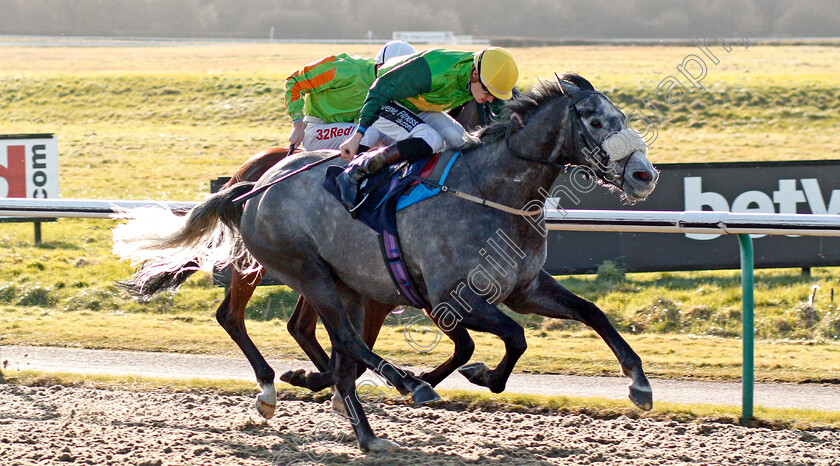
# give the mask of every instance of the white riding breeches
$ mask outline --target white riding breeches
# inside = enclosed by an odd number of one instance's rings
[[[309,120],[304,131],[304,138],[302,142],[303,148],[308,151],[312,151],[326,149],[331,149],[338,150],[341,143],[354,133],[357,127],[356,123],[316,123]]]
[[[363,144],[369,132],[375,131],[395,141],[399,141],[411,138],[419,138],[425,141],[435,153],[442,151],[444,147],[459,148],[465,143],[466,130],[455,120],[447,114],[442,112],[425,112],[415,113],[398,104],[392,102],[382,106],[379,117],[367,131],[363,140]]]

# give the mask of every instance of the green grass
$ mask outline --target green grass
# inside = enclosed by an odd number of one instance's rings
[[[593,397],[589,398],[510,394],[496,394],[472,391],[438,390],[443,399],[428,406],[445,409],[464,410],[485,410],[495,412],[523,412],[541,414],[584,414],[601,419],[611,419],[621,416],[680,422],[713,422],[736,424],[740,422],[740,407],[734,406],[703,404],[684,404],[657,402],[655,408],[647,413],[639,410],[626,400],[613,400]],[[90,375],[28,371],[0,372],[0,383],[30,386],[61,386],[140,391],[189,392],[212,393],[223,395],[253,396],[255,391],[253,383],[229,380],[190,379],[186,380],[128,376]],[[830,429],[835,430],[840,429],[840,413],[812,410],[765,408],[757,406],[748,425],[778,429],[819,430]],[[329,391],[314,393],[279,382],[276,393],[279,400],[298,400],[322,402],[330,397]],[[403,404],[406,400],[395,392],[384,393],[381,402],[388,404]]]
[[[4,344],[37,345],[238,355],[240,351],[215,321],[214,312],[223,297],[223,289],[213,285],[209,275],[201,272],[176,293],[165,293],[146,303],[137,302],[120,293],[114,282],[129,277],[131,267],[110,254],[110,220],[65,220],[44,226],[49,241],[39,248],[31,245],[31,225],[4,225],[5,234],[0,239],[0,259],[5,264],[0,279],[0,341]],[[641,357],[649,374],[658,377],[736,380],[741,376],[740,322],[740,284],[738,271],[659,273],[624,273],[613,270],[612,274],[557,277],[567,288],[599,304]],[[756,277],[756,376],[759,381],[812,382],[837,381],[840,347],[837,309],[830,299],[831,289],[837,287],[837,269],[816,267],[808,278],[795,269],[758,270]],[[593,331],[573,322],[514,315],[526,327],[529,348],[517,366],[520,371],[592,375],[619,375],[615,358]],[[249,334],[268,357],[303,358],[303,354],[284,328],[298,295],[286,287],[259,287],[247,310]],[[453,348],[445,337],[432,352],[420,353],[407,344],[404,332],[407,315],[389,318],[377,344],[377,353],[402,364],[433,366],[447,358]],[[493,336],[476,334],[477,350],[473,360],[494,363],[502,358],[503,344]],[[433,342],[436,332],[426,320],[412,335],[419,346]],[[814,310],[807,310],[805,304],[814,284],[820,286]],[[326,334],[320,333],[320,341],[327,343]]]
[[[0,127],[4,133],[55,132],[59,140],[62,198],[196,200],[207,194],[209,179],[231,174],[247,157],[270,146],[283,145],[291,127],[283,103],[283,78],[295,69],[326,54],[345,51],[371,56],[376,46],[281,45],[67,48],[14,47],[0,41],[0,62],[15,64],[0,71]],[[238,350],[212,317],[223,293],[206,274],[197,274],[177,294],[165,294],[143,304],[122,296],[113,282],[130,276],[130,267],[110,254],[112,221],[64,219],[44,225],[44,244],[33,247],[31,225],[2,224],[0,234],[0,338],[3,343],[238,354]],[[650,157],[655,162],[840,159],[840,147],[832,138],[840,119],[840,95],[835,82],[840,69],[840,47],[756,46],[717,52],[721,62],[708,68],[704,93],[691,92],[679,104],[658,106],[663,113]],[[740,373],[740,281],[736,271],[628,274],[614,268],[599,275],[560,277],[562,284],[599,305],[642,357],[650,374],[667,377],[738,378]],[[803,278],[797,270],[764,270],[756,275],[757,379],[837,381],[840,312],[830,297],[838,283],[838,269],[822,268]],[[521,88],[556,71],[573,70],[588,78],[628,113],[637,107],[695,49],[683,47],[550,47],[514,49],[522,71]],[[530,348],[517,368],[528,371],[585,374],[617,374],[616,360],[594,333],[575,324],[548,322],[537,316],[515,316],[527,329]],[[304,357],[283,328],[297,295],[285,287],[261,287],[248,307],[249,329],[260,347],[270,356]],[[376,348],[385,356],[405,364],[434,364],[444,359],[452,348],[445,342],[429,355],[416,352],[406,344],[398,318],[392,318]],[[475,359],[496,362],[501,356],[501,341],[479,334]],[[804,306],[814,284],[820,287],[814,309]]]

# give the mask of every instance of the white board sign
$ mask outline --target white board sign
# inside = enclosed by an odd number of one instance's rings
[[[59,198],[59,166],[57,138],[51,134],[39,134],[35,135],[0,135],[0,197],[17,198]]]

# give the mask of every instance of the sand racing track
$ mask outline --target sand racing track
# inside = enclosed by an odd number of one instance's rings
[[[453,409],[442,406],[419,408],[381,404],[370,409],[370,422],[377,433],[402,444],[401,451],[365,456],[357,449],[349,423],[330,414],[325,403],[280,400],[276,417],[266,422],[254,413],[251,396],[61,387],[33,387],[0,383],[0,464],[61,464],[154,465],[176,464],[239,465],[342,463],[403,465],[458,464],[542,465],[555,464],[764,464],[836,464],[840,454],[840,431],[773,430],[715,423],[687,423],[627,418],[595,419],[583,414],[541,414]]]

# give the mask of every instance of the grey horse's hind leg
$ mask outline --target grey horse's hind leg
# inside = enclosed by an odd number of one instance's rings
[[[362,451],[370,451],[377,452],[399,448],[397,444],[387,439],[376,437],[366,418],[363,405],[356,387],[355,381],[357,377],[357,363],[350,357],[334,350],[331,357],[332,364],[331,371],[334,376],[334,381],[337,392],[335,396],[341,399],[341,403],[337,403],[334,397],[333,402],[333,409],[340,407],[336,412],[342,415],[351,423],[358,440],[359,446]],[[363,328],[365,315],[361,297],[357,294],[343,287],[339,287],[344,308],[348,310],[349,320],[355,328]]]
[[[595,330],[607,344],[616,356],[625,375],[631,378],[629,398],[640,408],[646,410],[652,409],[652,390],[642,367],[642,363],[640,358],[614,328],[604,313],[593,303],[570,292],[547,273],[541,272],[530,284],[509,296],[505,302],[510,308],[519,313],[533,313],[549,317],[578,320]]]
[[[398,444],[387,439],[376,437],[364,413],[362,404],[358,397],[355,384],[356,376],[356,364],[352,358],[340,353],[334,353],[334,367],[335,381],[338,394],[341,398],[346,412],[346,418],[351,424],[358,440],[359,446],[362,451],[379,452],[399,448]]]
[[[319,260],[314,258],[307,263],[310,271],[318,274],[300,282],[301,292],[315,308],[330,337],[333,348],[340,353],[353,359],[385,378],[402,394],[410,394],[415,403],[421,404],[440,399],[429,384],[392,365],[371,351],[359,335],[343,306],[339,297],[336,283],[330,277],[326,264],[318,264]],[[325,269],[319,273],[319,268]]]
[[[321,372],[311,372],[300,369],[288,371],[280,376],[281,380],[290,384],[307,388],[316,392],[333,385],[333,378],[332,369],[329,365],[329,359],[316,338],[315,329],[318,318],[317,311],[302,297],[298,300],[295,310],[288,323],[288,330],[299,344],[310,357]],[[380,303],[369,299],[364,301],[364,323],[359,325],[364,328],[363,338],[368,348],[373,349],[375,343],[381,328],[394,306]],[[310,353],[316,354],[320,352],[326,358],[319,363]],[[362,376],[366,368],[362,365],[357,365],[357,378]],[[428,381],[425,377],[421,377],[422,380]]]

